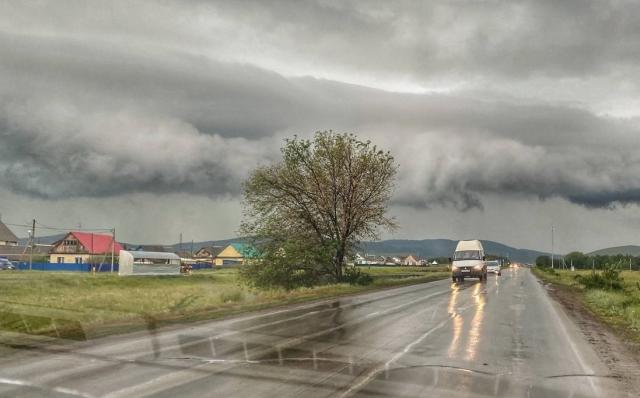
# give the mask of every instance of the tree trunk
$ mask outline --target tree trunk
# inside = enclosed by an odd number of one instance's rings
[[[343,268],[344,254],[344,250],[341,246],[337,251],[334,265],[335,267],[335,271],[337,282],[341,282],[343,277],[342,266]]]

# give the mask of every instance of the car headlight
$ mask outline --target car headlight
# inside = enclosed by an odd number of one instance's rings
[[[456,266],[452,266],[451,270],[454,272],[458,270],[458,267]]]
[[[482,269],[482,265],[477,265],[475,266],[474,267],[475,270],[480,270]]]

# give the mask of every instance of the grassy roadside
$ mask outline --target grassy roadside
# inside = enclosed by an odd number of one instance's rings
[[[301,288],[290,291],[251,289],[239,283],[236,269],[224,269],[212,271],[198,271],[189,276],[175,276],[118,277],[117,275],[28,271],[4,271],[0,273],[0,331],[16,332],[37,335],[83,340],[111,334],[144,329],[150,330],[174,323],[218,318],[238,313],[313,300],[353,294],[390,287],[420,283],[446,278],[450,276],[446,270],[414,267],[362,267],[363,271],[371,274],[374,280],[372,284],[365,286],[337,284],[308,288]]]
[[[557,270],[553,273],[533,267],[534,274],[545,281],[564,288],[572,293],[605,323],[612,327],[624,337],[633,339],[636,343],[640,343],[640,271],[624,271],[620,274],[623,279],[621,290],[590,289],[585,287],[576,280],[577,275],[588,276],[592,271],[588,270],[572,271]]]

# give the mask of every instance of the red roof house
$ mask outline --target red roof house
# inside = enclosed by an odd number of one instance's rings
[[[62,239],[54,243],[53,247],[50,253],[50,261],[60,263],[85,263],[92,256],[110,256],[112,252],[116,257],[123,248],[121,244],[113,241],[113,237],[110,235],[85,232],[70,232]]]

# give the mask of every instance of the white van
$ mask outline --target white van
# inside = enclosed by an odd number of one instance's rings
[[[478,240],[470,240],[466,241],[459,241],[456,247],[451,263],[452,278],[453,282],[463,281],[465,277],[471,277],[478,278],[482,281],[486,281],[487,277],[487,269],[485,261],[485,255],[482,243]]]

